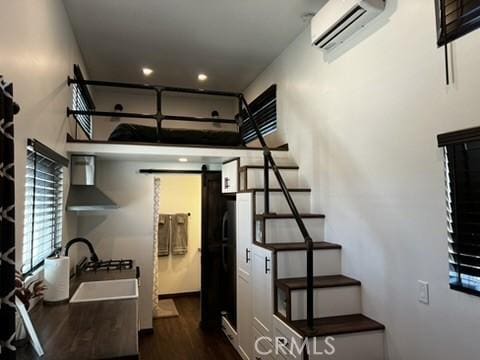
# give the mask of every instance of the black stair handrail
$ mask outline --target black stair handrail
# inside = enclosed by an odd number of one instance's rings
[[[307,246],[307,324],[309,328],[314,328],[314,287],[313,264],[313,241],[308,231],[282,176],[267,144],[260,130],[253,114],[250,109],[249,105],[244,96],[240,93],[239,97],[241,104],[243,104],[246,112],[263,150],[264,156],[264,197],[265,205],[264,212],[269,213],[269,168],[270,166],[280,186],[282,192],[286,200],[296,222]]]

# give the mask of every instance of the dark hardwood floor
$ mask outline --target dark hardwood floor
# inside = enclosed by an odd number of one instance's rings
[[[153,324],[154,330],[154,334],[141,336],[139,344],[141,360],[198,360],[207,359],[212,360],[216,359],[221,360],[237,360],[241,359],[224,335],[220,331],[216,332],[206,332],[199,328],[200,310],[200,300],[198,296],[189,296],[174,299],[178,311],[180,315],[179,317],[160,319],[155,319]]]

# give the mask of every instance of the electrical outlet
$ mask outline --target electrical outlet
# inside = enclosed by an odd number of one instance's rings
[[[429,304],[429,286],[428,282],[419,280],[418,283],[418,298],[419,302],[426,304]]]

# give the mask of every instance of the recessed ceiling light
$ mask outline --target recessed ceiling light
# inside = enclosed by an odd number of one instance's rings
[[[201,81],[206,81],[208,78],[209,77],[205,74],[202,73],[198,75],[198,80]]]
[[[142,71],[145,76],[150,76],[153,72],[154,71],[150,68],[145,67],[141,69],[143,70]]]
[[[185,158],[181,157],[183,158],[179,158],[178,161],[181,162],[188,162],[188,160],[189,159]]]

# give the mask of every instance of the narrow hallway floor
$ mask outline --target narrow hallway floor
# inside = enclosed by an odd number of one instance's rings
[[[177,308],[180,316],[169,318],[155,319],[153,324],[154,332],[152,335],[147,335],[140,337],[139,343],[141,360],[200,360],[204,359],[215,360],[239,360],[241,359],[224,335],[220,332],[206,332],[199,328],[200,310],[200,299],[196,296],[188,296],[174,299]]]

